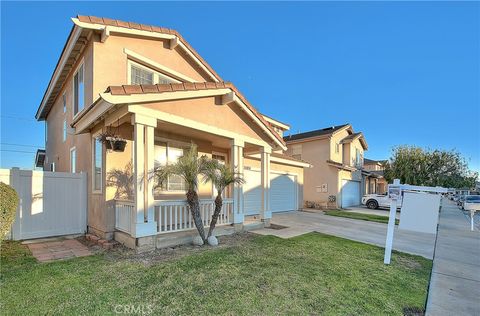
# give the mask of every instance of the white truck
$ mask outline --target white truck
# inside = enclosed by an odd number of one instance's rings
[[[387,195],[387,193],[383,194],[368,194],[363,196],[361,201],[363,205],[365,205],[370,209],[376,209],[380,207],[385,208],[389,208],[390,206],[390,200]],[[397,207],[400,208],[402,204],[402,199],[399,199]]]

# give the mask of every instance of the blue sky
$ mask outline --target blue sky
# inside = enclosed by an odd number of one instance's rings
[[[358,131],[364,131],[369,147],[366,157],[374,159],[388,158],[394,145],[407,144],[433,148],[456,149],[468,159],[472,169],[480,170],[480,4],[475,2],[389,2],[219,3],[171,3],[85,2],[53,3],[1,2],[1,167],[32,168],[35,148],[44,144],[44,123],[35,122],[34,116],[72,25],[70,18],[78,14],[101,16],[177,29],[226,81],[232,81],[261,112],[291,124],[293,132],[302,132],[348,122]]]

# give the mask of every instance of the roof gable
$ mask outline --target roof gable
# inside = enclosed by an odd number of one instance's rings
[[[165,84],[147,85],[134,85],[112,86],[108,87],[105,93],[100,94],[102,99],[111,104],[125,104],[144,103],[171,100],[178,100],[195,97],[200,97],[207,96],[205,92],[217,90],[222,97],[222,101],[225,104],[233,102],[239,103],[242,108],[262,130],[278,145],[282,148],[287,149],[284,140],[274,131],[272,127],[264,118],[248,101],[232,83],[226,82],[207,82],[199,83],[194,83]],[[96,102],[79,115],[71,125],[75,125],[86,113],[94,108],[97,102]],[[210,93],[208,96],[214,95]]]
[[[342,124],[344,125],[339,125],[325,128],[311,131],[302,133],[295,134],[283,137],[283,138],[286,142],[303,139],[322,136],[326,136],[331,135],[345,128],[351,127],[350,126],[350,124]]]

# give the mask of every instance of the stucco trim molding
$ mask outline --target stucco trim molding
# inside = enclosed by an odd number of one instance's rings
[[[188,82],[199,82],[199,81],[189,77],[185,75],[167,67],[148,58],[130,50],[124,47],[124,53],[132,60],[139,62],[144,65],[155,70],[157,70],[167,75],[174,77],[174,78]]]

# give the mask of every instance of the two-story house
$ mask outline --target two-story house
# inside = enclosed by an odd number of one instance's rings
[[[72,19],[73,26],[35,117],[46,124],[46,150],[37,155],[37,161],[45,170],[86,173],[88,177],[88,231],[104,238],[113,238],[133,247],[141,245],[145,248],[161,247],[167,239],[170,246],[175,236],[185,241],[194,228],[185,201],[185,184],[180,177],[171,177],[163,187],[154,189],[154,182],[145,177],[155,166],[174,163],[192,143],[197,145],[199,154],[230,164],[237,173],[244,176],[246,183],[227,190],[220,223],[243,230],[245,215],[259,214],[255,217],[268,225],[272,212],[298,209],[302,205],[303,169],[310,164],[280,153],[288,149],[282,135],[290,126],[259,113],[232,83],[224,82],[211,66],[198,54],[178,32],[166,28],[91,16],[79,16]],[[210,183],[201,184],[199,188],[202,211],[206,224],[212,211],[214,190]],[[103,137],[107,132],[127,142],[113,151]],[[125,179],[134,178],[130,183],[120,184],[128,188],[119,188],[119,181],[110,181],[115,172],[125,172]]]
[[[384,166],[385,160],[374,160],[365,158],[363,169],[369,173],[369,176],[367,177],[366,190],[366,194],[384,194],[387,190],[388,184],[384,177]]]
[[[293,157],[310,162],[314,166],[304,170],[304,186],[303,190],[304,200],[322,204],[326,204],[333,196],[339,207],[346,207],[360,204],[361,195],[365,193],[366,176],[363,170],[364,153],[368,148],[365,138],[361,132],[355,132],[350,124],[345,124],[292,135],[284,137],[288,147],[287,153]]]

